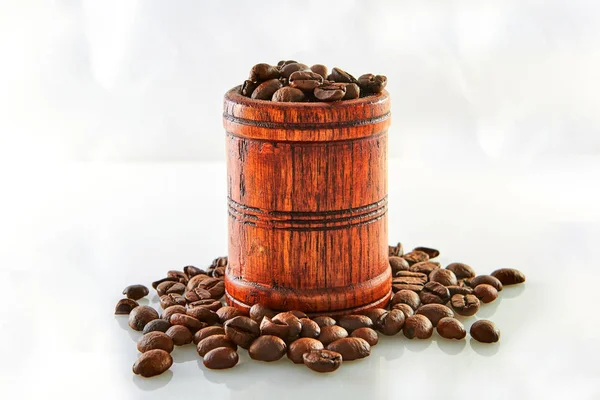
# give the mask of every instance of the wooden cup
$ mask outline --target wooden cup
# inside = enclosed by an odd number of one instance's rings
[[[384,306],[391,296],[391,273],[388,262],[387,193],[387,132],[390,122],[390,100],[387,92],[353,100],[330,103],[284,103],[256,100],[241,96],[239,85],[225,94],[223,122],[226,132],[228,171],[229,241],[228,263],[225,278],[227,304],[246,310],[254,304],[261,303],[275,310],[300,310],[312,315],[338,315]]]

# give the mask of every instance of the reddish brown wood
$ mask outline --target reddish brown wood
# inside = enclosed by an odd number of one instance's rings
[[[387,302],[391,294],[391,277],[388,262],[387,217],[387,131],[390,121],[390,103],[388,92],[355,100],[333,103],[276,103],[251,99],[241,96],[237,86],[226,94],[224,104],[224,124],[227,134],[229,226],[229,261],[225,277],[226,295],[229,304],[243,309],[260,302],[276,310],[298,309],[313,314],[338,314],[380,306]]]

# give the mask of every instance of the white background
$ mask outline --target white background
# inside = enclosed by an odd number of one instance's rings
[[[600,3],[593,1],[272,1],[250,2],[71,1],[0,1],[0,267],[5,309],[0,324],[0,387],[3,398],[161,399],[188,396],[214,398],[384,398],[463,399],[484,391],[488,399],[599,398],[597,282],[600,277],[596,256],[600,235],[600,110],[598,96],[600,85]],[[131,374],[137,336],[111,313],[126,284],[151,282],[169,270],[192,264],[202,267],[226,251],[226,189],[221,104],[224,91],[244,80],[251,64],[285,58],[342,67],[357,75],[366,72],[387,74],[393,103],[390,133],[389,204],[390,242],[402,240],[407,248],[427,244],[441,249],[441,262],[466,261],[483,274],[507,265],[523,270],[529,278],[524,286],[504,289],[498,301],[483,308],[477,317],[493,319],[503,332],[497,345],[445,341],[435,335],[432,341],[409,341],[401,337],[383,338],[367,360],[344,364],[338,372],[324,377],[283,360],[274,364],[251,362],[242,350],[240,365],[231,371],[206,371],[191,345],[174,351],[175,365],[160,378],[145,380]]]

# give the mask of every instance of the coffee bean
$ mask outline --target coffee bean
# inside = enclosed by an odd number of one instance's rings
[[[282,77],[287,78],[289,79],[291,75],[295,72],[300,71],[305,71],[309,70],[308,66],[304,64],[295,62],[297,63],[290,63],[283,66],[280,71]]]
[[[152,377],[161,374],[169,369],[174,361],[168,352],[158,349],[154,350],[150,350],[141,354],[134,364],[132,368],[134,374],[143,376],[144,377]]]
[[[403,256],[403,257],[411,266],[417,263],[423,262],[428,260],[429,258],[428,254],[424,252],[420,251],[411,251]]]
[[[426,247],[417,247],[412,250],[414,251],[419,251],[424,252],[429,255],[429,259],[432,259],[438,257],[440,253],[437,249]]]
[[[450,303],[454,311],[458,314],[464,316],[471,316],[477,313],[479,309],[480,303],[478,299],[475,295],[471,294],[463,295],[457,294],[452,297]]]
[[[466,337],[466,331],[462,323],[456,319],[451,317],[444,317],[438,322],[437,327],[437,331],[440,336],[447,339],[455,339],[460,340]]]
[[[347,83],[345,87],[346,91],[346,93],[342,99],[343,100],[349,100],[356,99],[360,97],[360,89],[358,85],[354,83]]]
[[[407,318],[405,321],[403,328],[403,335],[409,339],[417,338],[420,339],[426,339],[432,336],[433,330],[433,326],[431,322],[428,318],[420,314],[416,314]]]
[[[173,341],[174,345],[178,346],[182,346],[191,343],[193,339],[193,335],[188,328],[182,325],[173,325],[164,333],[169,336]],[[174,314],[177,315],[184,315],[182,314]]]
[[[224,295],[225,291],[224,280],[217,278],[209,278],[205,279],[198,283],[197,287],[207,290],[210,294],[213,299],[219,299]]]
[[[142,332],[145,334],[152,332],[158,331],[159,332],[166,332],[171,325],[170,322],[163,319],[156,319],[147,323],[144,327]]]
[[[175,305],[169,307],[165,309],[162,315],[162,319],[168,321],[170,321],[171,316],[174,314],[180,313],[182,314],[186,314],[186,308],[183,306],[179,305]]]
[[[282,60],[278,62],[277,67],[279,69],[280,69],[289,64],[295,63],[299,63],[297,61],[293,60]]]
[[[475,289],[478,285],[483,284],[487,284],[493,286],[498,292],[502,290],[503,286],[501,282],[496,278],[492,276],[488,275],[479,275],[474,278],[470,279],[467,283],[471,288]]]
[[[222,324],[224,324],[227,320],[240,316],[244,315],[244,313],[240,310],[234,307],[229,306],[226,306],[219,308],[216,312],[219,317],[221,325]]]
[[[473,289],[469,287],[465,286],[461,286],[451,285],[452,286],[447,286],[448,291],[449,289],[450,295],[451,297],[455,295],[456,294],[460,294],[464,295],[473,293]]]
[[[261,321],[260,325],[260,329],[261,335],[270,335],[279,337],[284,340],[287,340],[289,336],[290,328],[288,324],[284,322],[278,321],[273,321],[270,317],[265,316]]]
[[[410,271],[420,273],[427,275],[431,274],[434,270],[436,270],[440,268],[440,264],[438,262],[430,261],[425,261],[417,263],[416,263],[412,265],[411,264]]]
[[[433,303],[444,304],[450,299],[450,295],[448,289],[440,283],[436,282],[429,282],[424,285],[423,290],[419,294],[420,299],[423,304],[429,304]]]
[[[277,90],[272,96],[271,101],[276,102],[301,102],[305,100],[305,95],[300,89],[293,87],[286,86]]]
[[[479,320],[471,325],[470,332],[471,337],[476,340],[483,343],[493,343],[498,341],[500,337],[500,332],[493,322],[486,320]]]
[[[368,342],[370,346],[375,346],[378,342],[378,336],[377,332],[373,329],[365,327],[357,329],[356,330],[352,332],[351,337],[357,337],[363,339]]]
[[[188,304],[188,308],[190,309],[199,308],[205,308],[215,312],[224,306],[220,303],[222,302],[211,299],[207,299],[205,300],[201,300],[193,302]]]
[[[389,263],[392,270],[392,276],[395,276],[397,272],[402,271],[407,271],[411,268],[407,261],[400,257],[395,256],[391,256],[390,258],[389,256]]]
[[[291,310],[288,312],[292,314],[295,316],[299,319],[306,318],[308,318],[308,316],[305,312],[297,310]]]
[[[190,279],[195,276],[198,275],[202,274],[206,275],[207,274],[206,271],[205,271],[194,266],[188,265],[183,268],[184,272]]]
[[[454,273],[457,279],[466,279],[475,277],[476,274],[473,268],[466,264],[460,263],[450,263],[446,268]]]
[[[318,340],[322,342],[324,346],[326,346],[331,343],[342,338],[346,338],[348,336],[348,332],[340,326],[335,325],[333,326],[325,326],[321,327],[321,332],[319,336]]]
[[[158,295],[161,296],[168,294],[177,294],[182,295],[187,287],[184,284],[180,282],[167,281],[158,285],[156,290]]]
[[[186,310],[186,314],[194,318],[209,325],[219,324],[220,320],[219,315],[215,312],[207,308],[201,307],[197,307]]]
[[[223,327],[221,326],[209,326],[204,328],[203,328],[196,332],[193,337],[193,343],[197,345],[200,341],[207,337],[214,335],[225,335],[225,331]]]
[[[422,273],[416,272],[404,271],[397,272],[395,277],[392,278],[392,289],[395,293],[401,290],[410,290],[414,291],[419,292],[423,289],[424,284],[428,281],[427,275]]]
[[[170,353],[173,351],[174,345],[173,340],[167,335],[163,332],[155,331],[144,334],[138,341],[137,344],[137,348],[139,352],[143,353],[149,351],[149,350],[160,349]]]
[[[377,330],[385,335],[390,336],[397,334],[401,330],[403,326],[405,321],[405,315],[401,310],[393,309],[388,312],[380,317],[376,322]]]
[[[392,309],[397,309],[403,312],[405,316],[405,319],[413,315],[414,315],[414,311],[408,304],[404,304],[400,303],[401,304],[396,304],[392,306]]]
[[[302,325],[299,318],[291,312],[284,312],[276,315],[272,320],[274,323],[280,322],[288,325],[289,329],[287,338],[282,338],[287,342],[291,342],[295,340],[299,337],[301,331]]]
[[[296,71],[289,76],[289,85],[294,88],[296,88],[306,92],[312,92],[316,87],[320,86],[323,82],[323,78],[318,74],[311,71]]]
[[[238,316],[225,322],[224,326],[226,335],[235,343],[239,346],[245,349],[248,349],[252,343],[260,334],[259,326],[255,321],[248,317],[244,316]]]
[[[352,75],[345,71],[335,66],[332,70],[331,74],[330,74],[327,79],[332,80],[337,83],[357,83],[357,81]]]
[[[192,334],[205,327],[209,325],[189,315],[177,313],[171,316],[170,321],[171,325],[180,325],[184,326],[189,329]]]
[[[131,328],[137,331],[142,331],[146,324],[151,321],[159,318],[158,312],[153,308],[149,306],[138,306],[131,311],[129,315],[128,323]]]
[[[364,315],[344,315],[337,320],[337,324],[343,328],[349,333],[350,333],[356,329],[364,327],[369,327],[369,328],[373,327],[373,323],[371,319]]]
[[[449,317],[454,317],[454,314],[452,310],[446,306],[441,304],[425,304],[415,311],[417,315],[423,315],[429,319],[434,327],[436,327],[438,323],[442,318]]]
[[[398,242],[396,246],[388,246],[388,254],[391,258],[393,256],[402,257],[404,254],[404,252],[402,243]]]
[[[128,298],[134,300],[138,300],[148,295],[149,291],[147,287],[143,285],[137,284],[136,285],[132,285],[128,286],[123,290],[123,294]]]
[[[228,257],[226,256],[222,256],[214,259],[211,263],[211,265],[209,269],[214,269],[219,267],[223,267],[227,266],[228,262]]]
[[[204,357],[203,362],[204,366],[210,369],[226,369],[234,367],[238,363],[239,359],[238,353],[234,350],[228,347],[218,347],[208,352]]]
[[[205,338],[198,342],[197,347],[197,351],[200,356],[203,357],[210,351],[216,348],[221,347],[228,347],[236,351],[238,346],[225,335],[218,334],[216,335],[212,335]]]
[[[388,312],[388,310],[381,308],[373,308],[375,309],[371,309],[361,312],[361,314],[366,316],[371,319],[374,325],[377,320],[378,320],[380,316]]]
[[[186,301],[185,297],[179,294],[171,293],[172,294],[167,294],[160,297],[160,304],[163,309],[165,309],[172,306],[177,305],[185,306],[187,302]]]
[[[157,289],[158,285],[164,282],[169,281],[174,282],[178,282],[178,279],[173,277],[166,277],[153,282],[151,284],[154,289]]]
[[[526,278],[524,274],[518,270],[510,268],[501,268],[503,269],[498,269],[491,273],[490,275],[496,278],[504,285],[510,285],[519,284],[525,282]]]
[[[325,102],[329,102],[341,100],[345,96],[346,88],[344,84],[338,83],[324,83],[320,86],[315,88],[313,93],[316,98],[321,101]]]
[[[139,304],[135,301],[131,299],[125,298],[125,299],[118,300],[120,301],[116,305],[114,314],[117,315],[129,315],[131,311],[135,308],[139,306]]]
[[[423,284],[407,284],[399,283],[397,284],[392,284],[392,291],[395,293],[402,290],[408,290],[416,292],[420,292],[423,288]]]
[[[361,89],[367,93],[378,93],[382,92],[385,87],[387,83],[387,77],[382,75],[365,74],[358,77],[358,83]]]
[[[301,318],[300,321],[302,326],[300,334],[300,337],[318,338],[321,330],[318,324],[308,318]]]
[[[287,345],[280,337],[269,335],[263,335],[254,340],[248,350],[250,357],[255,360],[269,362],[276,361],[282,358],[285,353],[286,355]]]
[[[312,318],[317,324],[321,328],[325,326],[331,326],[336,324],[335,319],[332,318],[325,315],[321,315],[317,317]]]
[[[288,347],[287,354],[288,358],[297,364],[303,363],[303,356],[304,354],[313,350],[322,350],[324,347],[322,343],[319,340],[311,338],[300,338],[290,343]]]
[[[188,278],[186,274],[182,271],[175,270],[171,270],[167,272],[167,276],[177,278],[177,281],[185,285],[187,284],[189,279]]]
[[[211,299],[211,294],[208,290],[198,287],[195,288],[186,292],[184,296],[186,300],[190,303],[195,302],[201,300]]]
[[[270,318],[274,317],[276,314],[274,311],[267,307],[262,304],[255,304],[250,308],[249,313],[249,317],[258,323],[260,323],[263,317],[266,316]]]
[[[421,305],[421,301],[419,296],[416,292],[409,290],[400,290],[394,294],[390,303],[390,306],[393,306],[397,304],[406,304],[410,306],[414,311]]]
[[[260,63],[253,66],[250,72],[248,79],[251,81],[264,81],[272,79],[280,78],[280,72],[277,68],[265,63]]]
[[[197,287],[203,281],[210,278],[210,276],[203,274],[198,274],[193,277],[188,281],[187,286],[186,285],[187,290],[192,290]]]
[[[328,68],[324,65],[320,64],[316,64],[312,66],[311,65],[310,70],[313,72],[318,74],[324,79],[326,79],[328,74]]]
[[[339,339],[331,343],[327,346],[327,350],[334,351],[342,355],[343,361],[350,361],[358,359],[364,358],[370,355],[370,346],[368,342],[361,338],[355,337],[348,337]]]
[[[310,369],[317,372],[321,373],[325,373],[332,372],[336,370],[341,366],[342,362],[342,354],[332,351],[323,349],[324,350],[314,350],[303,355],[303,360],[305,365]]]
[[[273,79],[262,82],[252,93],[251,96],[252,99],[261,100],[271,100],[275,92],[283,86],[281,82],[277,79]]]
[[[473,290],[473,294],[480,300],[484,303],[488,303],[492,302],[498,298],[498,292],[493,286],[486,284],[480,284]]]
[[[445,286],[457,285],[458,283],[457,279],[455,275],[452,271],[445,269],[434,269],[429,275],[429,280],[440,283]]]

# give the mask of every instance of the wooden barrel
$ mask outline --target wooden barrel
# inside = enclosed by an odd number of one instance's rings
[[[387,191],[387,130],[390,123],[390,100],[387,92],[354,100],[331,103],[281,103],[249,99],[240,94],[240,87],[235,87],[225,94],[223,119],[227,143],[229,224],[228,263],[225,276],[226,296],[228,304],[245,309],[259,302],[275,310],[300,310],[313,315],[335,315],[384,306],[391,296],[391,273],[388,262]]]

